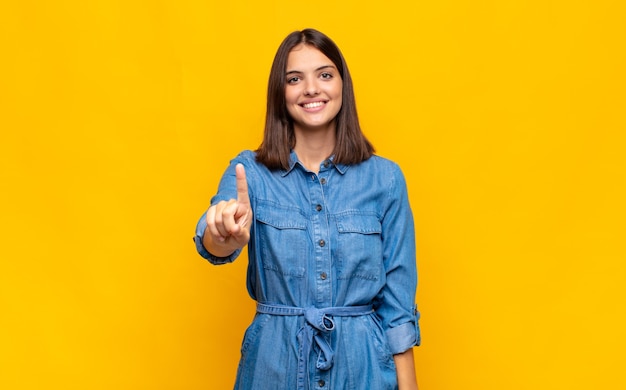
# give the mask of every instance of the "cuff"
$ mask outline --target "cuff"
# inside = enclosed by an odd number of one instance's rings
[[[195,243],[197,252],[211,263],[217,265],[225,264],[233,262],[239,255],[242,249],[237,250],[230,255],[226,257],[218,257],[213,255],[207,251],[202,242],[202,238],[207,227],[207,223],[204,214],[203,215],[198,222],[196,229],[196,233],[193,239]]]
[[[413,311],[414,318],[413,321],[405,323],[390,329],[385,332],[388,343],[392,354],[396,354],[404,352],[414,346],[419,346],[421,343],[421,337],[419,323],[420,314],[416,306]]]

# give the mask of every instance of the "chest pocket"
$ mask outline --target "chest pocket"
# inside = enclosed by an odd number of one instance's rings
[[[377,280],[381,277],[383,272],[382,229],[381,223],[376,215],[363,213],[338,214],[335,218],[338,235],[336,253],[339,279],[347,279],[356,278],[370,280]]]
[[[263,268],[287,276],[303,277],[305,273],[306,259],[308,244],[307,221],[298,208],[286,206],[270,202],[258,201],[255,212],[257,235],[259,247],[256,249],[260,252]]]

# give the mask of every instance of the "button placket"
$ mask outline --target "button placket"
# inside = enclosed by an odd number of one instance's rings
[[[328,239],[330,232],[330,227],[327,219],[324,213],[326,206],[324,203],[324,185],[327,184],[327,177],[321,177],[319,173],[315,174],[309,172],[310,178],[308,189],[311,202],[311,209],[313,213],[311,216],[311,231],[313,238],[313,242],[315,255],[312,266],[314,271],[311,275],[314,277],[313,285],[315,298],[315,305],[322,307],[331,305],[332,299],[332,283],[330,283],[331,268],[330,251]],[[326,168],[321,168],[320,172],[323,176],[327,176],[328,172]]]

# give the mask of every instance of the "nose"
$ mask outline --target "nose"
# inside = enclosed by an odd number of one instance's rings
[[[310,79],[306,81],[306,82],[304,90],[304,95],[307,96],[314,96],[318,94],[319,94],[319,88],[316,79]]]

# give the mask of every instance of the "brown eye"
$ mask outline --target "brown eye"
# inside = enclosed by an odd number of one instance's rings
[[[289,84],[293,84],[299,81],[300,79],[299,77],[293,76],[295,77],[291,77],[287,79],[287,83]]]

